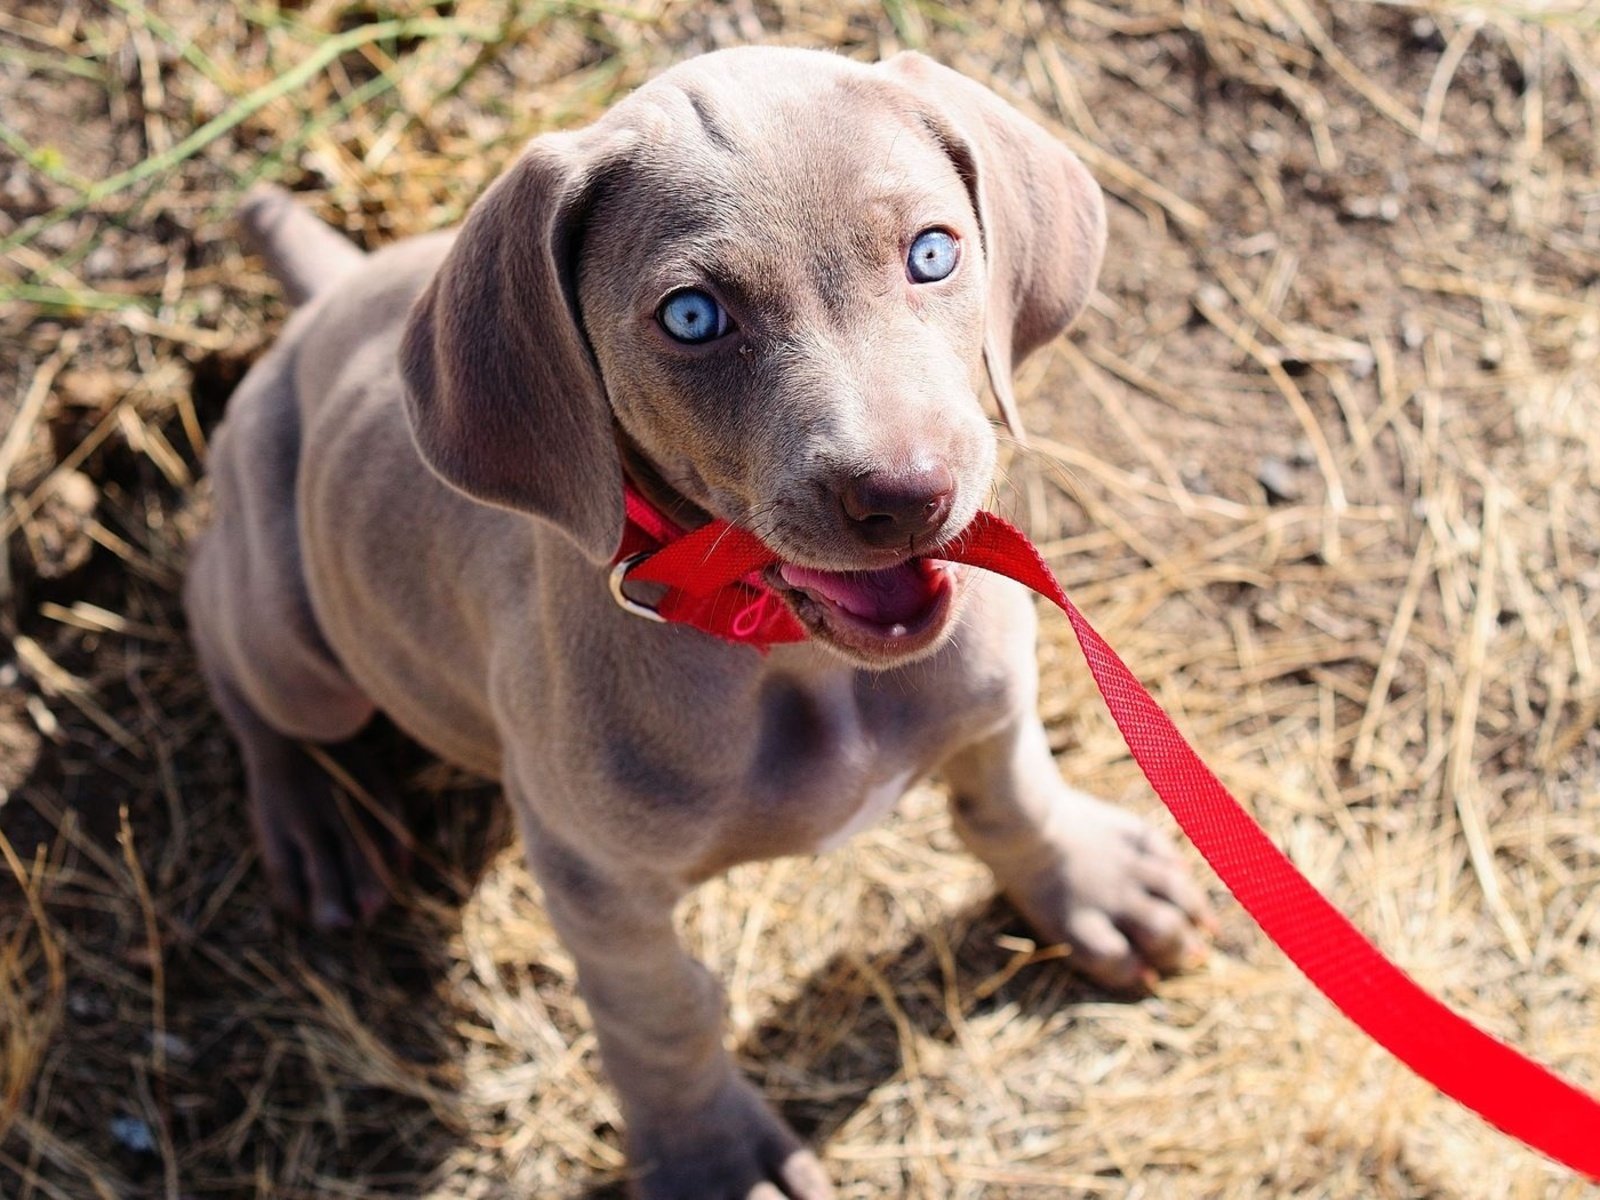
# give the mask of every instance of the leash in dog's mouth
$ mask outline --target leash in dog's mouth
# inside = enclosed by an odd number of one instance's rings
[[[746,531],[717,520],[688,532],[680,528],[629,479],[624,488],[627,522],[610,578],[612,598],[627,612],[657,621],[688,625],[721,638],[761,650],[815,636],[874,661],[905,658],[931,646],[947,631],[969,572],[965,566],[930,553],[912,556],[895,565],[873,569],[829,570],[783,561]],[[628,584],[654,584],[666,589],[659,599],[649,604],[628,593]]]

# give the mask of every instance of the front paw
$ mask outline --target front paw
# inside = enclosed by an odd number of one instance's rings
[[[1205,934],[1215,931],[1210,905],[1168,839],[1141,819],[1094,798],[1076,793],[1058,809],[1041,854],[1017,877],[1002,882],[1007,896],[1045,941],[1070,947],[1070,962],[1095,981],[1114,990],[1148,989],[1161,976],[1200,965],[1208,951]]]
[[[834,1192],[818,1159],[768,1107],[755,1088],[744,1079],[733,1079],[696,1113],[631,1114],[628,1149],[635,1172],[632,1195],[640,1200],[832,1200]]]

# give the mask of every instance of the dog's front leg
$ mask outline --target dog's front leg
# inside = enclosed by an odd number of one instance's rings
[[[944,764],[955,827],[968,848],[991,868],[1002,890],[1045,941],[1069,945],[1075,965],[1100,983],[1119,990],[1149,985],[1157,975],[1199,962],[1205,951],[1201,931],[1212,924],[1208,904],[1166,837],[1139,818],[1066,785],[1057,771],[1043,725],[1029,712],[980,742],[962,749]]]
[[[550,918],[576,961],[580,987],[593,1018],[604,1064],[622,1099],[635,1195],[646,1200],[826,1200],[834,1194],[817,1159],[769,1108],[754,1087],[738,1073],[722,1042],[723,992],[705,967],[685,954],[674,930],[672,912],[687,886],[647,863],[607,863],[543,830],[526,805],[519,803],[530,865],[543,889]]]

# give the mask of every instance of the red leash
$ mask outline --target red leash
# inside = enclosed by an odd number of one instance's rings
[[[1046,596],[1067,615],[1103,697],[1134,758],[1154,789],[1230,891],[1270,937],[1328,999],[1366,1033],[1429,1082],[1497,1127],[1566,1166],[1600,1181],[1600,1103],[1482,1030],[1427,993],[1384,956],[1304,878],[1204,764],[1165,713],[1064,593],[1038,551],[1019,530],[1000,518],[981,511],[956,542],[940,550],[939,557],[1005,575]],[[649,539],[662,547],[616,577],[665,585],[670,590],[659,611],[665,616],[669,602],[682,605],[701,619],[690,623],[719,636],[760,646],[771,645],[741,633],[735,619],[761,588],[758,574],[777,558],[748,531],[719,521],[673,539],[670,524]]]

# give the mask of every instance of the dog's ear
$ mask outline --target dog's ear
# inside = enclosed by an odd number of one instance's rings
[[[988,273],[985,359],[991,385],[1008,429],[1021,441],[1023,434],[1011,382],[1013,369],[1025,356],[1069,326],[1088,301],[1098,275],[1105,244],[1105,213],[1100,189],[1078,158],[1047,132],[984,87],[916,52],[904,52],[886,61],[881,68],[918,97],[935,136],[939,137],[967,186],[980,224]]]
[[[609,559],[620,539],[623,517],[622,480],[609,403],[579,318],[576,272],[582,225],[605,169],[589,134],[551,134],[533,141],[514,165],[476,202],[436,276],[412,308],[401,345],[400,361],[412,434],[424,460],[444,481],[480,501],[533,514],[554,524],[595,562]]]

